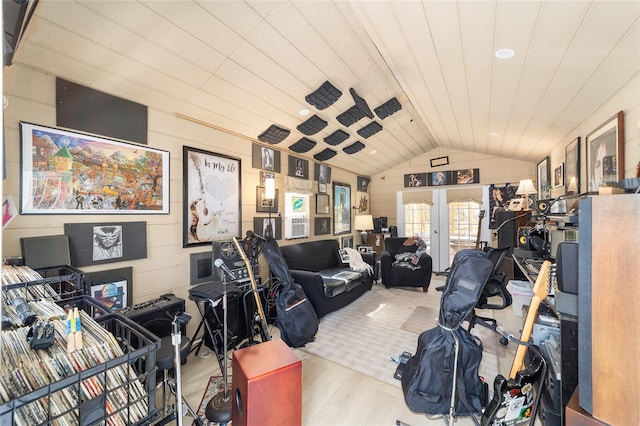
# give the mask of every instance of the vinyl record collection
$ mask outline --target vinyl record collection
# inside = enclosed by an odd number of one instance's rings
[[[27,266],[2,265],[2,278],[3,300],[6,303],[16,297],[23,297],[26,301],[37,300],[44,298],[58,300],[79,295],[84,293],[84,273],[76,269],[69,266],[52,267],[35,270]]]
[[[154,353],[159,347],[159,339],[135,323],[120,315],[112,313],[88,296],[61,299],[55,296],[47,298],[33,296],[37,294],[50,295],[53,290],[45,284],[36,283],[11,292],[3,285],[2,330],[0,334],[0,345],[2,352],[0,359],[0,425],[73,425],[88,424],[129,425],[147,424],[158,414],[155,405],[155,390],[156,374]]]

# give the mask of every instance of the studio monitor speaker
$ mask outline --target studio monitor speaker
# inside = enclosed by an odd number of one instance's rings
[[[536,203],[536,210],[541,214],[545,214],[549,211],[551,204],[552,200],[548,199],[541,199],[543,200],[538,200]]]
[[[256,425],[265,426],[296,426],[302,424],[302,362],[286,344],[280,339],[276,339],[233,351],[232,390],[232,421],[234,426]]]
[[[518,234],[517,238],[518,248],[531,251],[545,252],[546,239],[545,232],[531,227],[519,227],[518,230]]]

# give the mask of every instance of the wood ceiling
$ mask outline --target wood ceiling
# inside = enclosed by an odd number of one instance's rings
[[[33,68],[164,111],[189,117],[253,140],[273,123],[292,132],[274,148],[293,154],[288,148],[304,136],[318,144],[301,156],[309,158],[328,147],[338,152],[327,164],[371,176],[439,147],[450,148],[537,162],[640,72],[640,1],[161,1],[39,1],[13,59],[13,63]],[[395,97],[403,108],[385,119],[365,117],[346,127],[335,118],[355,105],[349,89],[354,89],[372,109]],[[304,98],[327,80],[343,93],[330,107],[320,111],[307,103]],[[303,135],[296,127],[313,114],[328,122],[326,128],[313,135]],[[327,145],[322,139],[339,129],[348,133],[350,138],[336,146]],[[362,138],[356,131],[375,120],[384,129],[369,138]],[[498,60],[493,53],[501,48],[515,49],[515,58]],[[342,149],[358,140],[366,147],[351,156]],[[303,107],[312,110],[306,118],[297,114]]]

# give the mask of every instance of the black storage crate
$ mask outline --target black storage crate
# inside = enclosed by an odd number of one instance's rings
[[[110,424],[145,425],[150,423],[159,416],[155,403],[156,379],[156,353],[160,345],[160,339],[138,324],[117,313],[113,313],[87,295],[55,302],[66,309],[76,307],[83,310],[94,318],[97,323],[112,335],[124,354],[47,385],[0,405],[0,425],[47,425],[56,424],[87,425]]]
[[[56,300],[79,296],[85,294],[85,289],[84,272],[71,266],[57,266],[53,267],[44,268],[33,270],[42,276],[42,279],[6,284],[2,286],[3,291],[12,298],[18,296],[23,297],[27,301],[37,300],[44,297]]]

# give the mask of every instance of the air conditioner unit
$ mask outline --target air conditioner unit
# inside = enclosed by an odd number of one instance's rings
[[[305,217],[289,217],[285,219],[285,238],[292,238],[290,239],[308,237],[308,219]]]

